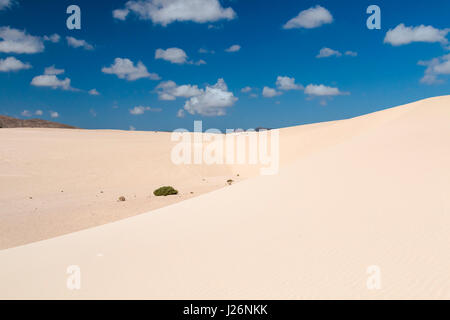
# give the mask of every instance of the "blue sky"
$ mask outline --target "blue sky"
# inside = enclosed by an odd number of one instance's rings
[[[227,128],[282,127],[351,117],[424,98],[450,93],[450,35],[450,2],[445,0],[415,1],[348,1],[184,0],[103,1],[25,0],[0,0],[0,113],[21,118],[37,117],[91,129],[173,130],[177,128],[192,128],[194,120],[203,120],[205,128]],[[381,9],[381,30],[368,30],[366,7],[376,3]],[[67,7],[74,4],[81,8],[81,30],[69,30],[66,25]]]

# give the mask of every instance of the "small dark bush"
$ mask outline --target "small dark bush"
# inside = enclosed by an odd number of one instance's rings
[[[155,196],[163,196],[174,195],[178,194],[178,191],[172,187],[170,186],[164,186],[157,189],[153,192]]]
[[[227,184],[230,185],[234,182],[232,179],[228,179],[230,180],[227,180]]]
[[[127,200],[126,199],[124,196],[120,196],[118,199],[119,202],[123,202]]]

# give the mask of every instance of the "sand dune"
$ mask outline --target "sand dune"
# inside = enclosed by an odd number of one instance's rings
[[[254,176],[250,173],[239,183],[127,219],[51,239],[0,251],[0,298],[54,298],[73,299],[88,298],[213,299],[271,299],[348,298],[352,299],[421,298],[450,299],[450,95],[425,100],[352,119],[283,129],[280,133],[281,170],[279,174],[271,176]],[[141,171],[147,170],[145,159],[153,156],[144,148],[134,148],[154,136],[145,133],[89,132],[71,131],[72,137],[66,136],[59,143],[81,144],[87,147],[84,160],[92,168],[96,153],[102,154],[101,144],[115,144],[117,139],[128,140],[117,153],[123,167],[117,169],[130,173],[137,168],[126,167],[131,158],[142,159]],[[3,193],[11,188],[39,192],[28,185],[28,175],[52,173],[57,159],[50,153],[40,153],[38,165],[30,165],[30,172],[15,169],[18,161],[25,161],[27,150],[17,153],[13,138],[28,139],[28,131],[4,132],[11,140],[2,155],[15,154],[2,163],[2,202],[13,212],[21,212],[24,200],[19,197],[6,200]],[[111,172],[111,190],[115,190],[115,184],[142,187],[155,175],[160,182],[170,178],[171,170],[178,170],[163,160],[165,151],[161,151],[160,167],[150,172],[140,181],[128,181],[116,170],[114,161],[103,172],[99,169],[106,163],[94,163],[96,169],[69,173],[74,187],[87,188],[81,177]],[[186,181],[193,181],[192,176],[223,177],[236,174],[234,167],[201,168],[202,172],[193,174],[192,167],[184,173]],[[81,271],[81,290],[68,290],[66,269],[69,265],[78,265]],[[368,266],[376,266],[380,269],[381,289],[371,290],[367,288]],[[47,135],[51,146],[58,138],[43,130],[31,136]],[[94,137],[105,140],[96,146],[90,144]],[[180,171],[170,181],[178,182]],[[92,185],[92,192],[104,186]],[[68,202],[61,200],[58,206]]]
[[[118,220],[184,200],[225,186],[228,179],[239,181],[247,177],[245,167],[235,173],[230,166],[176,166],[170,160],[170,153],[173,146],[169,133],[159,132],[135,132],[100,130],[20,129],[0,129],[0,140],[2,144],[0,151],[0,204],[3,209],[0,214],[0,249],[16,246],[61,235]],[[152,191],[164,185],[173,185],[180,193],[176,196],[162,198],[154,197]],[[119,196],[125,196],[126,202],[117,203]]]

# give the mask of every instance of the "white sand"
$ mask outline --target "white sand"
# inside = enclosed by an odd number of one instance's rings
[[[375,298],[426,298],[450,299],[450,95],[426,100],[348,120],[282,129],[280,134],[282,167],[278,175],[252,177],[234,185],[124,220],[20,247],[0,251],[0,298],[49,298],[76,299],[80,298],[223,299]],[[5,199],[3,192],[9,189],[27,189],[28,182],[16,177],[24,174],[23,170],[13,170],[19,158],[11,158],[8,171],[3,162],[1,175],[10,174],[7,186],[2,180],[2,210],[23,206],[24,199]],[[67,277],[66,270],[69,265],[78,265],[81,269],[81,290],[69,291],[66,286]],[[100,135],[118,135],[133,141],[145,133],[99,132],[88,131],[74,135],[70,143],[79,143],[79,134],[89,136],[89,141]],[[368,290],[366,270],[373,264],[381,269],[381,290]],[[90,148],[86,153],[86,163],[72,179],[84,187],[81,179],[98,172],[87,159],[92,155]],[[40,154],[41,163],[32,169],[51,174],[53,166],[51,154]],[[112,179],[120,184],[143,186],[142,182],[126,181],[112,169]],[[162,172],[167,172],[170,163],[160,162]],[[18,155],[12,142],[6,151]],[[133,170],[126,166],[128,160],[123,159],[121,170]],[[141,151],[130,147],[135,157],[141,157]],[[217,167],[218,172],[210,176],[227,176]],[[13,137],[17,132],[0,132]]]
[[[173,144],[169,133],[112,131],[47,129],[21,129],[1,129],[0,132],[0,218],[0,249],[8,248],[73,232],[136,215],[227,186],[226,181],[230,178],[238,182],[246,177],[246,170],[234,173],[230,166],[175,166],[170,160],[170,154]],[[153,190],[165,185],[172,185],[179,191],[179,195],[163,198],[153,196]],[[118,203],[119,196],[124,196],[127,201]]]

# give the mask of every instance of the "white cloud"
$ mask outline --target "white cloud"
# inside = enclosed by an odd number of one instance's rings
[[[223,29],[223,25],[222,24],[218,25],[210,24],[206,27],[211,30],[211,29],[220,30],[218,29]]]
[[[202,59],[199,60],[199,61],[192,63],[194,64],[200,66],[198,65],[202,65],[207,64],[205,63],[207,62]]]
[[[242,94],[243,93],[248,93],[252,91],[252,88],[248,86],[247,86],[241,89]]]
[[[437,29],[431,26],[422,25],[414,27],[406,27],[403,23],[392,29],[390,29],[386,34],[384,41],[384,43],[388,43],[394,46],[399,46],[409,44],[413,42],[438,42],[444,44],[448,43],[446,37],[450,30],[450,29]]]
[[[160,100],[174,100],[178,97],[188,98],[200,95],[202,92],[197,85],[182,85],[178,86],[174,81],[170,81],[161,82],[156,88],[158,95]]]
[[[39,87],[49,87],[53,89],[71,90],[75,90],[75,89],[71,87],[71,81],[68,77],[63,80],[58,79],[56,75],[39,75],[41,76],[37,76],[32,79],[31,85]]]
[[[59,113],[54,111],[50,111],[50,114],[51,118],[58,118],[59,117]]]
[[[327,9],[317,5],[306,10],[302,11],[295,17],[288,21],[283,27],[285,29],[302,28],[306,28],[308,29],[320,27],[324,24],[328,24],[333,22],[333,18],[331,14]]]
[[[158,80],[161,78],[155,73],[149,73],[146,67],[143,63],[139,61],[135,67],[134,63],[130,60],[125,58],[117,58],[114,60],[114,64],[109,67],[102,68],[102,72],[108,74],[114,74],[121,79],[125,79],[129,81],[134,81],[138,79],[144,78],[148,78],[154,80]]]
[[[179,48],[169,48],[165,50],[163,49],[157,49],[155,53],[155,59],[161,59],[177,64],[182,64],[187,63],[187,55],[184,50],[183,50]]]
[[[218,0],[142,0],[134,1],[135,0],[126,2],[125,8],[112,11],[113,15],[116,19],[125,20],[131,12],[135,14],[142,20],[150,20],[155,24],[159,24],[165,26],[176,21],[193,21],[199,23],[213,22],[223,19],[231,20],[235,18],[236,14],[232,8],[223,8]]]
[[[426,68],[424,76],[421,80],[422,83],[429,84],[434,84],[444,82],[438,77],[441,75],[450,75],[450,53],[441,57],[435,58],[431,60],[427,61],[419,61],[419,65],[428,67]]]
[[[236,44],[231,46],[224,51],[228,52],[235,52],[240,51],[241,47],[241,46]]]
[[[44,74],[47,75],[57,75],[62,74],[66,71],[63,69],[59,69],[55,68],[55,65],[52,65],[52,66],[45,68]]]
[[[183,109],[179,109],[177,113],[177,117],[182,118],[186,117],[185,116],[185,111]]]
[[[21,115],[24,117],[31,117],[32,115],[32,114],[29,110],[25,110],[21,112]]]
[[[14,57],[8,57],[4,59],[0,59],[0,72],[8,72],[15,71],[24,70],[32,68],[31,64],[25,63],[24,63]]]
[[[135,107],[129,110],[130,114],[135,115],[141,115],[145,113],[146,111],[157,112],[163,111],[159,108],[153,108],[146,106],[135,106]]]
[[[155,59],[162,59],[170,62],[176,64],[186,64],[202,65],[207,63],[204,60],[200,59],[200,60],[196,62],[189,60],[187,55],[185,51],[179,48],[169,48],[165,50],[160,48],[155,51]]]
[[[198,51],[199,53],[208,54],[213,54],[216,52],[213,50],[209,50],[204,48],[200,48]]]
[[[8,53],[27,54],[31,54],[38,53],[44,51],[44,45],[40,37],[32,36],[28,34],[24,31],[19,30],[8,27],[0,27],[0,37],[3,41],[0,41],[0,52]]]
[[[215,85],[211,86],[207,85],[205,89],[201,89],[201,94],[194,96],[187,100],[184,106],[184,109],[191,114],[199,114],[205,116],[221,116],[226,114],[226,108],[233,106],[238,99],[234,96],[232,92],[228,91],[228,87],[223,79],[219,79]]]
[[[28,110],[25,110],[21,112],[21,115],[25,117],[32,117],[33,115],[33,114],[37,116],[41,116],[43,115],[43,111],[41,110],[36,110],[34,113]]]
[[[316,57],[317,58],[324,58],[334,56],[339,57],[343,55],[339,52],[340,51],[335,50],[325,47],[321,49],[319,53]]]
[[[305,94],[312,96],[319,96],[323,97],[330,96],[344,95],[349,93],[347,93],[341,92],[338,88],[326,86],[322,84],[318,85],[313,84],[309,84],[305,89]]]
[[[79,90],[71,87],[71,80],[67,76],[64,80],[58,79],[57,75],[63,74],[65,70],[63,69],[58,69],[53,65],[44,69],[44,75],[35,76],[32,80],[31,85],[39,87],[49,87],[53,89],[58,89],[75,91],[79,91]]]
[[[147,110],[150,110],[150,107],[139,106],[135,106],[134,108],[129,110],[130,114],[134,115],[138,115],[145,114],[143,113]]]
[[[270,98],[277,96],[282,94],[283,93],[279,92],[275,89],[265,86],[263,89],[262,93],[263,97]]]
[[[57,34],[56,33],[54,34],[49,36],[45,36],[42,38],[46,41],[49,41],[53,43],[57,43],[59,42],[61,37]]]
[[[10,8],[15,4],[15,1],[13,0],[0,0],[0,10],[2,10]]]
[[[95,89],[92,89],[88,91],[89,95],[97,96],[101,94],[94,88]]]
[[[90,44],[85,41],[86,40],[77,39],[73,37],[67,36],[69,37],[66,37],[67,42],[70,47],[77,48],[81,47],[86,50],[92,50],[95,48]]]
[[[286,90],[284,91],[293,90],[302,90],[303,88],[303,86],[295,83],[295,78],[291,78],[286,76],[278,76],[276,81],[276,85],[279,90]]]
[[[130,131],[135,131],[136,129],[134,126],[130,125],[129,128]]]
[[[348,50],[350,51],[347,51],[346,50],[345,55],[353,57],[355,57],[359,54],[356,52],[352,51]]]
[[[117,10],[113,10],[113,17],[119,20],[123,20],[122,21],[126,20],[126,18],[130,11],[127,9],[115,9]]]

